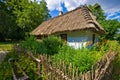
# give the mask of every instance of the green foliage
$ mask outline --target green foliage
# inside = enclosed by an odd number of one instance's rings
[[[52,55],[58,53],[60,48],[63,44],[62,39],[61,41],[60,37],[52,36],[50,36],[44,39],[43,40],[43,47],[44,45],[46,49],[46,53]]]
[[[45,1],[46,0],[41,0],[39,4],[36,0],[35,1],[27,0],[6,0],[4,1],[0,1],[0,36],[1,34],[0,41],[1,41],[7,38],[8,39],[24,39],[25,35],[26,32],[30,32],[31,31],[35,28],[45,20],[48,20],[46,19],[50,18],[49,11],[46,6],[47,5]]]
[[[70,63],[72,63],[76,69],[77,66],[79,70],[79,72],[85,72],[91,69],[91,66],[96,62],[107,52],[111,50],[114,51],[117,49],[118,43],[119,42],[115,41],[106,40],[96,43],[93,48],[89,49],[85,48],[79,49],[75,49],[71,47],[66,44],[63,43],[60,38],[54,36],[50,36],[40,41],[41,42],[36,41],[36,39],[32,36],[28,38],[27,37],[26,41],[25,41],[21,44],[24,45],[23,47],[29,50],[32,50],[34,54],[35,53],[38,52],[47,54],[52,56],[53,60],[53,63],[58,62],[61,60],[67,62],[65,63],[69,66]]]
[[[22,0],[19,0],[17,4],[18,4],[17,7],[13,8],[15,9],[13,13],[16,14],[17,18],[17,19],[16,21],[18,25],[22,28],[24,28],[24,30],[29,31],[33,30],[35,28],[42,22],[50,17],[49,13],[47,12],[49,12],[46,6],[47,5],[45,1],[46,0],[41,0],[39,5],[37,1]]]
[[[95,44],[93,48],[89,49],[85,48],[79,49],[74,49],[74,48],[69,46],[66,44],[61,43],[61,39],[53,36],[47,38],[40,42],[37,42],[35,38],[32,36],[28,38],[27,37],[26,42],[22,42],[24,43],[24,48],[31,49],[36,52],[38,50],[34,50],[36,45],[34,44],[39,44],[38,47],[42,42],[42,46],[43,44],[44,46],[47,41],[51,41],[52,42],[46,44],[48,45],[52,45],[50,44],[52,43],[54,46],[49,46],[54,48],[56,46],[60,49],[56,49],[54,50],[58,50],[57,54],[51,55],[52,56],[53,64],[56,63],[57,63],[61,60],[63,61],[69,66],[70,62],[74,67],[72,68],[78,68],[80,74],[82,71],[82,73],[90,70],[92,65],[94,64],[101,59],[101,58],[106,52],[111,51],[109,50],[115,51],[117,50],[120,54],[120,48],[118,42],[116,41],[105,40],[101,42]],[[6,57],[2,64],[0,66],[0,78],[1,80],[5,80],[7,79],[12,80],[12,76],[10,64],[9,66],[8,61],[9,58],[13,58],[22,69],[23,70],[27,73],[30,78],[30,79],[35,80],[42,79],[42,76],[37,76],[35,72],[37,71],[36,66],[37,66],[36,63],[31,60],[31,58],[26,55],[27,56],[23,56],[22,53],[18,54],[14,51],[10,53],[6,55]],[[120,56],[118,53],[118,56],[116,58],[113,67],[114,65],[114,71],[112,75],[112,76],[114,80],[118,80],[120,76],[119,74],[120,60]],[[57,45],[54,44],[55,42]],[[58,44],[57,42],[58,40]],[[28,45],[27,43],[28,41]],[[48,46],[47,48],[49,48]]]
[[[95,44],[95,47],[92,48],[94,48],[98,50],[98,51],[102,51],[106,52],[111,50],[114,51],[116,50],[119,44],[118,41],[112,40],[113,41],[109,40],[104,40]]]
[[[101,37],[102,41],[104,39],[116,40],[119,40],[120,42],[119,38],[120,38],[119,34],[117,34],[118,27],[119,29],[120,27],[120,22],[116,20],[106,20],[106,17],[104,12],[100,5],[97,3],[93,5],[89,5],[89,8],[93,14],[97,17],[97,21],[101,24],[104,29],[105,29],[106,33],[103,35]]]
[[[8,9],[9,6],[7,5],[8,4],[2,1],[0,1],[0,36],[1,34],[0,41],[2,41],[3,39],[3,42],[6,37],[8,38],[9,37],[13,37],[11,36],[10,36],[13,30],[13,34],[15,30],[17,30],[17,28],[15,29],[13,28],[17,26],[15,22],[15,15],[12,14],[12,9]],[[15,37],[16,37],[18,36],[14,36],[15,34],[12,35]],[[19,33],[18,32],[18,34],[19,34]]]
[[[63,44],[63,43],[60,38],[54,36],[50,36],[40,41],[36,41],[38,40],[33,36],[29,36],[31,37],[26,37],[26,40],[23,42],[21,44],[22,47],[33,52],[33,53],[46,54],[52,55],[58,53],[58,52],[60,48]]]
[[[59,52],[59,53],[52,56],[53,60],[53,62],[59,62],[61,59],[63,61],[69,66],[70,63],[73,64],[74,67],[76,68],[77,67],[80,73],[81,72],[85,72],[91,69],[92,64],[94,64],[96,60],[95,56],[92,51],[86,48],[80,49],[75,50],[75,49],[70,47],[66,45],[64,45]]]
[[[119,22],[116,20],[107,20],[101,23],[104,28],[106,32],[102,37],[104,39],[116,40],[120,40],[118,39],[120,36],[116,36],[120,34],[117,34],[117,31],[120,26],[120,22]]]
[[[35,62],[31,60],[31,58],[26,56],[26,57],[21,55],[20,57],[19,55],[19,58],[17,62],[17,64],[19,64],[22,70],[26,72],[25,73],[29,76],[30,80],[36,80],[41,79],[41,76],[39,76],[36,74],[37,70],[37,66]],[[21,54],[22,54],[22,53],[21,52]]]
[[[118,42],[116,41],[111,41],[107,40],[105,41],[101,41],[103,42],[96,43],[94,47],[90,49],[85,48],[79,49],[75,49],[69,46],[65,45],[62,46],[58,54],[53,55],[52,58],[54,63],[57,62],[59,62],[60,60],[64,61],[69,67],[69,65],[71,62],[76,69],[76,66],[79,70],[79,72],[85,72],[91,69],[91,66],[97,62],[99,60],[100,60],[103,55],[107,52],[111,50],[114,51],[116,51],[118,44]]]
[[[44,49],[46,48],[42,48],[45,46],[40,46],[40,42],[38,42],[36,38],[33,36],[28,37],[30,36],[28,36],[24,39],[26,40],[22,42],[21,45],[23,48],[33,52],[34,53],[41,53],[43,49]]]
[[[17,65],[19,65],[22,70],[29,76],[30,80],[41,80],[42,78],[42,77],[37,75],[35,72],[37,71],[36,64],[36,63],[32,61],[30,57],[26,56],[23,56],[22,53],[18,54],[17,52],[13,51],[9,53],[8,53],[5,58],[4,60],[0,65],[0,80],[13,80],[12,68],[10,67],[12,67],[8,62],[9,58],[11,58],[15,61]],[[18,73],[20,72],[19,70]]]
[[[9,66],[8,62],[5,61],[1,63],[0,66],[0,80],[9,80],[7,79],[12,80],[13,80],[12,77],[12,71],[10,65]]]
[[[0,80],[9,80],[7,79],[12,80],[13,80],[12,77],[12,70],[10,64],[8,63],[8,59],[11,58],[15,58],[16,60],[17,56],[14,51],[9,53],[8,53],[5,58],[4,60],[0,65]]]
[[[92,12],[97,18],[98,21],[100,22],[104,20],[105,20],[106,17],[103,10],[99,4],[97,3],[93,5],[90,5],[88,6],[89,8]]]
[[[113,67],[112,80],[120,80],[120,43],[117,48],[118,55],[117,56],[115,59],[113,66]]]

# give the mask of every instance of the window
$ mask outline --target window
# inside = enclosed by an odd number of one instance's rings
[[[93,40],[92,39],[94,45],[95,41],[95,35],[94,33],[92,38]]]
[[[65,42],[67,41],[67,34],[60,34],[61,39]]]

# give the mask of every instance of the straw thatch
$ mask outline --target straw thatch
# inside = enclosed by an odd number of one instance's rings
[[[33,34],[37,36],[42,35],[48,35],[58,33],[73,31],[86,30],[91,30],[96,32],[100,34],[105,32],[104,30],[99,24],[96,20],[96,17],[94,15],[93,16],[91,12],[85,4],[84,6],[82,6],[71,11],[66,13],[66,14],[61,15],[54,18],[50,19],[46,21],[45,21],[35,29],[32,31],[32,35]]]

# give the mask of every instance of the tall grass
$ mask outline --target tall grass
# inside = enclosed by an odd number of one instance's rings
[[[73,66],[78,68],[79,70],[79,72],[85,72],[91,69],[91,66],[99,60],[100,60],[103,55],[110,50],[115,51],[113,50],[117,50],[118,42],[116,41],[105,40],[95,44],[94,45],[91,49],[85,48],[79,49],[75,49],[71,47],[66,44],[61,42],[60,38],[54,37],[55,36],[51,36],[42,40],[40,41],[42,42],[35,41],[37,40],[33,38],[35,37],[31,37],[27,39],[22,44],[23,47],[29,50],[32,50],[34,54],[35,53],[44,53],[48,55],[52,56],[53,63],[55,63],[61,60],[65,62],[68,66],[71,62],[73,65]]]
[[[85,48],[79,49],[75,49],[66,45],[62,46],[60,50],[59,49],[59,53],[52,56],[53,62],[56,62],[61,60],[64,61],[68,66],[71,62],[73,65],[73,66],[78,68],[79,72],[85,72],[90,70],[93,64],[94,64],[99,60],[100,60],[102,56],[106,53],[111,50],[114,51],[117,49],[118,43],[117,41],[111,41],[107,40],[109,41],[103,41],[95,44],[91,49]]]

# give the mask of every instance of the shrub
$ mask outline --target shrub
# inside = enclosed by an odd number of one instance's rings
[[[30,57],[26,57],[22,55],[17,54],[15,51],[11,51],[13,52],[8,53],[4,59],[4,60],[0,65],[0,80],[13,80],[12,68],[10,67],[12,67],[8,62],[9,58],[12,58],[15,62],[16,60],[16,64],[19,65],[22,70],[29,76],[30,80],[43,80],[41,79],[42,77],[43,76],[39,76],[35,73],[37,69],[36,67],[36,63],[32,61]]]
[[[63,44],[62,40],[58,37],[54,36],[50,36],[40,41],[36,41],[38,40],[33,36],[29,36],[31,37],[26,37],[25,42],[24,40],[21,44],[22,47],[33,52],[33,53],[46,54],[52,55],[58,53],[60,49],[60,48]]]
[[[16,54],[13,50],[12,52],[6,54],[5,58],[4,59],[0,65],[0,80],[13,80],[12,77],[12,69],[9,63],[8,64],[8,59],[11,58],[15,58],[16,60],[17,56]]]
[[[91,66],[97,62],[99,60],[100,60],[103,55],[110,50],[115,51],[117,49],[118,43],[117,41],[111,41],[107,40],[109,41],[103,41],[96,44],[95,44],[93,48],[89,49],[85,48],[79,49],[75,49],[69,46],[65,45],[64,45],[61,47],[59,52],[58,53],[58,54],[53,55],[52,58],[54,63],[57,62],[59,62],[61,60],[63,61],[69,66],[70,63],[72,63],[74,67],[78,67],[80,73],[81,72],[85,72],[91,69]]]
[[[45,52],[48,54],[52,55],[58,53],[60,48],[63,44],[62,40],[58,37],[54,36],[50,36],[44,39],[43,40],[43,44],[45,47],[47,51]]]
[[[21,42],[21,44],[19,44],[23,47],[22,48],[32,51],[34,54],[38,53],[36,54],[40,53],[38,54],[45,53],[46,53],[46,49],[43,43],[38,41],[37,40],[34,36],[30,36],[30,37],[27,36],[25,40],[26,41]]]
[[[42,76],[38,76],[36,73],[37,71],[37,67],[36,63],[32,60],[31,59],[30,57],[26,57],[21,55],[21,57],[20,55],[18,61],[17,59],[17,64],[20,65],[21,69],[29,76],[30,80],[41,80]]]
[[[79,72],[85,72],[91,69],[92,64],[94,64],[96,60],[96,59],[93,55],[93,53],[90,53],[90,50],[86,48],[80,49],[75,49],[69,46],[65,45],[63,45],[60,50],[58,54],[54,54],[56,55],[52,56],[53,62],[59,62],[60,60],[64,61],[69,67],[69,65],[71,62],[76,69],[76,66],[79,70]]]

